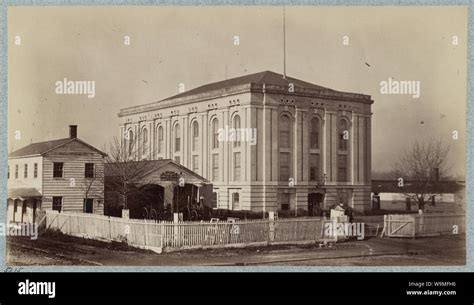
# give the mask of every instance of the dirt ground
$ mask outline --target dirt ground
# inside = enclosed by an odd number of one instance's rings
[[[149,251],[132,248],[121,244],[107,243],[62,235],[43,235],[37,240],[31,240],[27,238],[9,237],[7,241],[7,265],[12,266],[41,265],[48,266],[52,265],[115,266],[251,266],[266,265],[289,266],[440,266],[461,266],[466,264],[465,236],[447,236],[413,239],[372,238],[361,241],[354,240],[338,243],[331,247],[316,245],[254,247],[250,248],[205,250],[192,250],[159,254]]]

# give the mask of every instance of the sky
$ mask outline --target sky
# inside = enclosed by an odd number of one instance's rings
[[[163,6],[141,7],[137,6],[123,7],[12,7],[8,9],[8,138],[9,152],[31,143],[67,137],[69,124],[78,124],[78,137],[99,148],[105,148],[119,132],[117,112],[122,108],[154,102],[179,93],[179,84],[184,84],[186,90],[212,82],[267,70],[283,73],[282,7],[167,7]],[[444,7],[298,7],[286,7],[286,69],[289,76],[337,90],[371,95],[374,102],[372,106],[372,171],[389,171],[394,160],[417,140],[441,139],[450,146],[449,163],[452,175],[465,175],[467,35],[467,8],[462,6]],[[85,95],[59,95],[55,93],[55,82],[65,79],[95,81],[95,98],[89,98]],[[389,95],[380,93],[381,82],[390,79],[420,81],[421,95],[416,99],[409,95]],[[458,132],[458,140],[453,139],[453,130]],[[125,36],[129,36],[130,44],[125,44]],[[453,36],[457,36],[457,44],[453,44]]]

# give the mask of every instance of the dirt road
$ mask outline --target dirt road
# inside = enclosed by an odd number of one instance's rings
[[[465,238],[461,236],[451,236],[416,239],[401,239],[373,238],[362,241],[351,241],[338,243],[332,247],[325,247],[321,248],[317,245],[303,246],[283,246],[257,247],[240,249],[197,250],[158,254],[150,251],[140,250],[117,244],[106,243],[61,235],[62,236],[43,236],[36,240],[32,240],[25,238],[8,238],[7,245],[7,264],[12,266],[27,265],[79,265],[98,266],[102,265],[113,266],[244,266],[267,265],[318,266],[384,266],[405,265],[409,266],[458,265],[465,265],[466,256],[465,249]]]

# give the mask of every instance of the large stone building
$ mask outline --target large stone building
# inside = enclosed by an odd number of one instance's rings
[[[318,207],[325,208],[342,202],[361,212],[370,208],[371,176],[371,97],[366,95],[336,91],[269,71],[258,73],[205,85],[157,102],[123,109],[119,112],[121,139],[127,143],[139,142],[139,152],[134,155],[135,159],[172,159],[213,182],[217,207],[236,210],[269,211],[304,209],[312,211]],[[256,133],[256,139],[242,138],[238,141],[227,141],[230,137],[219,137],[226,134],[232,138],[232,128]]]

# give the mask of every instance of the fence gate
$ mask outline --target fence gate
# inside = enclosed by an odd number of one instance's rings
[[[384,215],[384,233],[389,237],[415,237],[415,217],[412,215]]]

